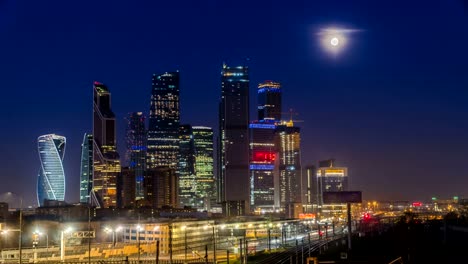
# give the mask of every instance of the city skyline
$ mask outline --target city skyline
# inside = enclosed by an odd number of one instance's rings
[[[461,3],[445,3],[440,6],[430,3],[405,5],[404,11],[398,3],[380,8],[368,1],[359,1],[365,5],[361,11],[357,4],[345,3],[345,11],[335,11],[331,4],[301,3],[301,8],[287,7],[275,2],[271,6],[249,5],[244,9],[227,4],[202,3],[191,7],[202,12],[201,18],[183,10],[183,15],[193,19],[193,24],[188,26],[181,22],[166,23],[166,14],[152,21],[150,11],[154,6],[118,6],[108,11],[106,5],[85,3],[80,7],[62,13],[60,4],[49,9],[32,3],[28,7],[5,4],[22,14],[16,21],[2,15],[0,28],[8,40],[0,44],[1,49],[6,51],[0,87],[5,87],[5,98],[22,98],[21,103],[29,106],[21,109],[19,103],[5,102],[1,116],[2,120],[14,127],[0,135],[14,143],[6,142],[2,158],[14,160],[8,163],[3,173],[0,193],[11,191],[24,194],[26,205],[34,204],[35,177],[37,173],[37,152],[33,151],[37,135],[53,133],[67,136],[67,157],[64,162],[67,185],[66,201],[78,203],[81,145],[84,133],[91,133],[92,115],[90,108],[92,95],[91,82],[98,79],[109,86],[113,97],[113,109],[116,113],[118,152],[123,156],[125,149],[125,115],[130,112],[142,112],[149,117],[149,99],[151,88],[151,74],[180,69],[181,77],[181,124],[202,125],[217,129],[217,108],[220,93],[219,70],[224,60],[230,65],[242,65],[248,56],[251,101],[250,116],[256,116],[255,97],[256,85],[266,80],[279,81],[284,89],[283,111],[292,108],[300,114],[294,117],[301,120],[302,166],[317,165],[318,160],[336,158],[340,166],[349,168],[349,188],[362,190],[364,197],[375,199],[429,199],[433,196],[441,197],[466,196],[468,145],[466,138],[468,131],[466,98],[468,81],[465,71],[468,65],[466,16]],[[316,29],[335,24],[361,30],[351,38],[347,49],[335,56],[327,56],[314,41]],[[87,22],[82,19],[90,6],[103,16]],[[154,28],[161,29],[153,41],[146,35]],[[177,8],[171,4],[165,4],[157,8],[171,12]],[[213,25],[224,17],[232,19],[225,25]],[[225,35],[218,33],[225,26],[234,32]],[[238,13],[242,14],[246,21],[235,22]],[[161,43],[158,35],[167,36],[168,43]],[[61,24],[50,17],[58,14]],[[440,185],[440,177],[450,180]],[[239,40],[230,37],[235,33],[240,35]],[[118,18],[122,13],[126,14],[120,23]],[[401,17],[402,21],[393,21],[395,16]],[[432,17],[441,17],[436,24]],[[91,45],[96,38],[102,42]],[[185,37],[191,39],[191,43],[184,42]],[[26,184],[18,187],[17,180]],[[65,29],[72,27],[73,35]],[[243,32],[251,24],[257,25]],[[266,14],[279,14],[276,18]]]

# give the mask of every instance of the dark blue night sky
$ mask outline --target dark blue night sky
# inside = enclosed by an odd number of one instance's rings
[[[92,130],[92,82],[96,80],[107,84],[112,94],[113,108],[118,118],[119,150],[123,156],[124,116],[130,111],[143,111],[148,115],[152,73],[179,70],[181,75],[181,114],[183,123],[217,127],[217,110],[220,94],[220,72],[223,61],[231,65],[241,64],[249,57],[252,97],[258,83],[264,80],[274,80],[283,83],[284,112],[291,108],[300,114],[294,118],[302,120],[302,165],[314,164],[320,159],[335,157],[338,165],[349,167],[351,188],[362,190],[366,199],[428,199],[432,196],[446,198],[456,195],[468,197],[468,14],[462,0],[404,1],[213,1],[24,1],[0,0],[0,69],[2,140],[0,156],[2,161],[0,193],[11,191],[24,194],[28,205],[35,203],[35,189],[39,163],[36,140],[40,134],[56,133],[67,137],[65,164],[67,183],[67,202],[78,202],[80,146],[83,134]],[[350,36],[350,45],[338,56],[328,56],[317,42],[317,31],[332,25],[360,30]]]

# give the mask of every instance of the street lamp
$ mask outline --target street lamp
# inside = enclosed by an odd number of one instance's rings
[[[61,233],[61,260],[63,263],[65,256],[65,235],[71,232],[72,230],[72,228],[71,227],[67,227],[67,228],[62,230]]]
[[[204,227],[206,229],[211,226],[212,228],[213,245],[213,252],[214,264],[216,264],[217,260],[216,259],[216,243],[215,228],[215,224],[209,224]]]
[[[19,232],[19,263],[21,264],[22,262],[22,224],[23,204],[23,200],[22,196],[12,192],[7,192],[6,195],[11,196],[13,195],[18,196],[19,200],[20,199],[19,218],[19,229],[15,230],[8,230],[11,231],[15,231]]]
[[[48,257],[48,253],[49,241],[48,234],[46,233],[42,233],[41,231],[35,230],[33,233],[33,241],[34,251],[36,250],[36,248],[39,243],[39,237],[45,235],[46,237],[46,245],[47,259]],[[37,254],[38,253],[34,252],[34,261],[35,263],[37,258]]]
[[[137,225],[136,229],[137,233],[138,255],[138,263],[140,263],[141,248],[140,247],[140,233],[142,229],[143,231],[143,229],[141,225]]]
[[[153,239],[155,242],[155,248],[156,264],[160,263],[159,262],[159,239],[160,238],[156,239],[157,236],[156,231],[159,231],[160,228],[157,224],[155,227],[154,225],[153,232]]]
[[[116,233],[121,231],[123,227],[119,226],[115,228],[107,227],[103,230],[107,233],[112,233],[112,244],[114,248],[115,246],[117,241],[116,237]]]

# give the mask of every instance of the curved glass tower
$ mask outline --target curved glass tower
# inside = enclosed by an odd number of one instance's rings
[[[45,199],[51,200],[64,201],[65,195],[65,176],[62,162],[64,157],[66,140],[65,137],[53,134],[38,136],[38,149],[41,168],[38,176],[37,197],[39,206],[43,206]]]

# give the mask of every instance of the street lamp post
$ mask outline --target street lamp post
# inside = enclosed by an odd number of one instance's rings
[[[65,239],[65,235],[71,232],[73,230],[70,228],[66,228],[66,229],[61,231],[61,261],[63,262],[65,258],[65,246],[66,242]]]
[[[142,228],[140,225],[137,225],[137,239],[138,255],[138,263],[140,263],[141,248],[140,247],[140,232]]]
[[[217,264],[216,251],[217,250],[216,247],[216,239],[215,230],[215,226],[213,223],[212,228],[213,244],[213,252],[214,264]]]
[[[212,227],[212,231],[213,247],[213,263],[216,264],[217,260],[216,255],[216,242],[215,229],[215,225],[213,224],[210,224],[206,225],[204,229],[206,229],[211,226]]]
[[[187,263],[187,229],[186,231],[187,227],[187,225],[186,227],[185,225],[180,228],[183,230],[184,230],[184,236],[185,252],[185,256],[184,260],[185,259],[184,263]]]
[[[112,246],[115,247],[117,240],[116,233],[121,231],[123,227],[119,226],[115,228],[107,227],[103,230],[107,233],[111,233],[112,235]]]
[[[47,233],[44,233],[40,231],[36,230],[33,232],[33,236],[37,236],[37,239],[39,239],[39,237],[44,235],[46,238],[46,248],[47,260],[48,258],[48,254],[49,242],[49,238]],[[34,248],[35,249],[39,242],[40,241],[36,241],[37,244],[36,245]],[[34,258],[36,261],[36,254],[34,254]]]

